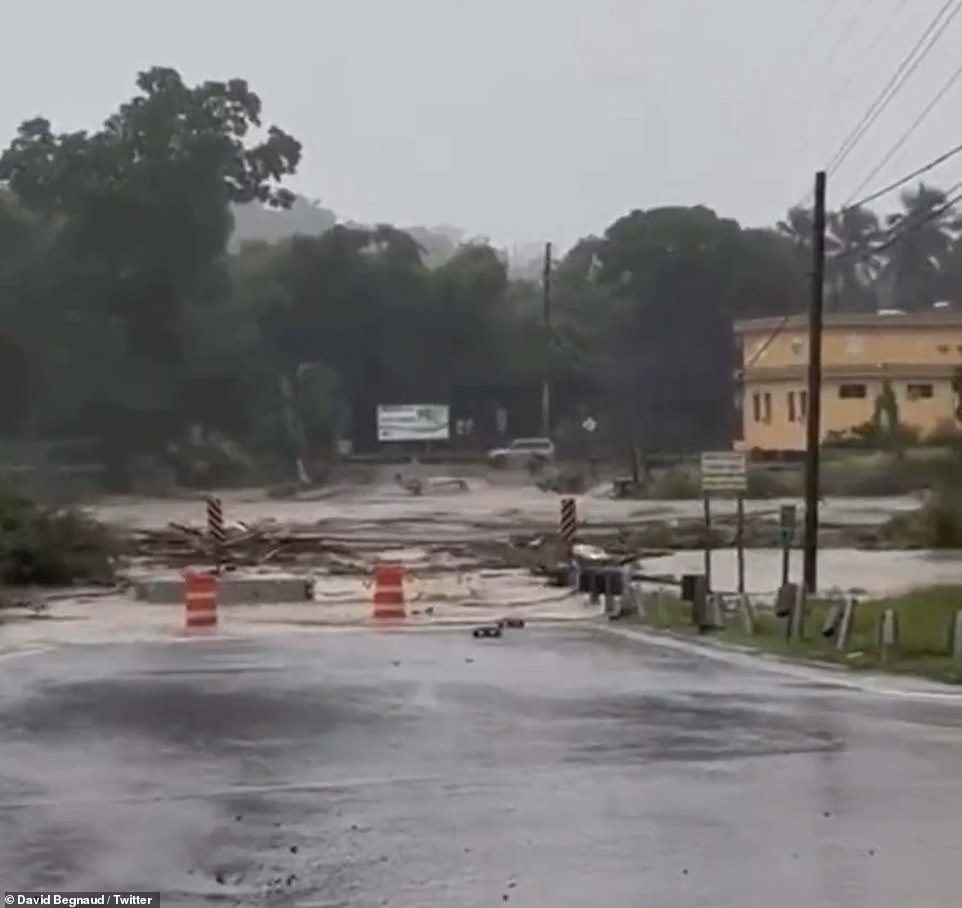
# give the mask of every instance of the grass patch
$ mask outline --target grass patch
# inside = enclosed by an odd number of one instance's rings
[[[845,650],[839,651],[835,637],[825,637],[821,632],[829,611],[836,602],[823,600],[812,601],[805,617],[801,641],[791,642],[786,639],[786,620],[777,618],[769,611],[758,611],[754,634],[745,633],[740,614],[726,614],[725,628],[711,632],[707,637],[731,644],[749,646],[788,658],[841,665],[856,670],[883,671],[914,675],[955,684],[962,684],[962,664],[951,659],[951,631],[955,613],[962,609],[962,586],[934,586],[918,589],[897,597],[859,601],[855,609],[854,618]],[[645,618],[637,619],[647,626],[693,636],[700,636],[691,622],[691,606],[675,598],[662,595],[658,609],[650,608]],[[878,643],[878,630],[883,612],[891,608],[898,614],[899,644],[884,661]]]

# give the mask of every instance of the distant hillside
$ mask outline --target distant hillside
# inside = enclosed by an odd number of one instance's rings
[[[297,195],[291,210],[270,209],[258,204],[234,206],[235,228],[229,246],[230,252],[236,252],[246,242],[258,242],[276,243],[297,235],[319,236],[329,230],[339,222],[336,214],[315,201]],[[463,230],[449,225],[441,225],[430,228],[417,226],[401,228],[415,239],[424,250],[423,260],[429,268],[439,267],[451,258],[461,244],[470,240]],[[538,253],[539,245],[528,244],[501,251],[502,258],[507,261],[513,277],[521,277],[534,280],[540,279],[542,260]],[[343,222],[348,226],[362,228],[369,225],[347,220]]]
[[[424,227],[416,226],[403,229],[424,249],[423,260],[430,269],[441,266],[452,257],[465,237],[463,231],[449,226],[442,226],[429,229]]]
[[[275,243],[296,235],[319,236],[337,224],[336,215],[316,202],[297,196],[290,210],[271,209],[256,203],[234,206],[235,229],[229,245],[230,251],[237,251],[243,243],[255,241]]]

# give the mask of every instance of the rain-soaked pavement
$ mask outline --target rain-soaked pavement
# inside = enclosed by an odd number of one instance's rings
[[[953,705],[857,694],[609,637],[589,628],[531,626],[494,641],[475,641],[464,631],[341,631],[259,639],[70,646],[0,659],[0,874],[6,889],[160,889],[164,905],[259,905],[456,908],[575,906],[721,908],[855,906],[934,908],[960,904],[959,819],[962,814],[962,714]]]

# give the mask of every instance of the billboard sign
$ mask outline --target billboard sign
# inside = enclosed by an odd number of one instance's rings
[[[405,404],[403,405],[378,405],[377,410],[377,433],[379,442],[415,442],[448,441],[450,436],[449,422],[450,418],[448,405],[432,404]]]

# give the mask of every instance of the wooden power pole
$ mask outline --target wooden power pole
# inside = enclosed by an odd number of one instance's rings
[[[551,331],[551,283],[552,261],[552,245],[549,241],[545,247],[543,277],[543,320],[544,342],[544,356],[541,404],[541,413],[542,435],[546,437],[551,437],[551,391],[550,382],[553,351]]]
[[[821,426],[820,413],[822,378],[822,339],[824,300],[826,212],[826,173],[820,170],[815,176],[812,247],[812,270],[811,299],[809,313],[809,346],[806,443],[803,575],[806,591],[814,594],[817,589],[817,577],[819,481]]]

